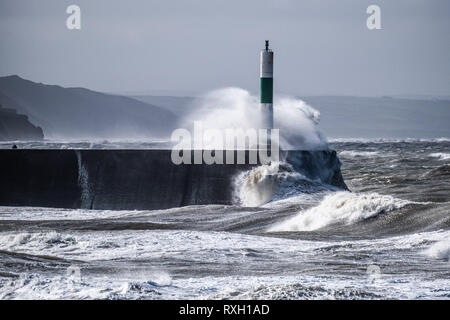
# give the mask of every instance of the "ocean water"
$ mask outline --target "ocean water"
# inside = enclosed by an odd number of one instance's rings
[[[257,168],[236,178],[236,205],[219,205],[191,206],[164,210],[138,211],[81,210],[29,207],[0,207],[0,299],[295,299],[450,299],[450,141],[446,139],[422,140],[362,140],[331,140],[330,147],[336,150],[342,163],[342,175],[351,192],[342,190],[313,181],[287,169],[275,174],[270,166]],[[108,141],[96,143],[21,143],[18,147],[81,148],[115,148]],[[160,147],[160,143],[140,145],[136,142],[116,144],[117,148]],[[263,193],[275,178],[278,187],[275,193],[268,195]]]

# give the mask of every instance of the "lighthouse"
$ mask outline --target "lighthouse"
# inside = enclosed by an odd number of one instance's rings
[[[262,117],[262,127],[269,130],[273,129],[273,57],[273,51],[269,49],[269,42],[267,39],[265,42],[265,49],[262,50],[260,54],[260,105]]]

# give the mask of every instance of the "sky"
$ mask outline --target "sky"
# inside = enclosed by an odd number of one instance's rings
[[[257,93],[259,85],[259,52],[264,46],[264,40],[268,39],[275,53],[274,86],[277,93],[299,95],[343,95],[366,96],[401,95],[450,95],[450,1],[446,0],[301,0],[200,0],[129,0],[125,1],[111,0],[0,0],[0,76],[15,74],[34,81],[71,87],[83,87],[105,92],[137,94],[192,95],[223,87],[235,86]],[[66,26],[66,7],[76,3],[81,9],[81,30],[69,30]],[[368,5],[377,4],[381,10],[381,30],[369,30],[366,25]]]

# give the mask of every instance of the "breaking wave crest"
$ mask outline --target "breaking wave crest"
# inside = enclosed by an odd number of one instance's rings
[[[311,208],[285,221],[270,227],[268,231],[311,231],[319,229],[332,224],[340,223],[349,224],[375,217],[381,213],[392,211],[403,207],[413,202],[405,200],[397,199],[388,195],[382,195],[375,193],[364,193],[358,194],[344,191],[326,195],[319,205]]]
[[[278,164],[272,163],[273,164],[259,166],[249,171],[241,173],[235,180],[235,202],[248,207],[254,207],[259,206],[270,201],[274,193],[276,176],[278,169]]]
[[[0,236],[0,250],[11,250],[19,248],[44,247],[48,248],[48,247],[60,245],[73,245],[77,244],[75,237],[65,236],[60,233],[52,231],[48,233],[27,233],[29,232],[22,233],[8,234],[4,234]]]
[[[375,151],[357,151],[347,150],[339,153],[340,156],[352,158],[355,157],[370,157],[377,156],[379,153]]]
[[[428,249],[425,252],[425,254],[432,258],[439,259],[449,260],[450,262],[450,239],[446,239],[435,243]]]
[[[276,162],[269,165],[262,165],[248,171],[241,173],[235,180],[234,184],[235,188],[234,193],[235,203],[249,207],[257,207],[272,201],[280,200],[292,197],[301,193],[313,193],[332,189],[334,188],[323,183],[320,179],[312,180],[295,170],[291,164],[284,162]]]
[[[439,159],[437,160],[442,160],[442,161],[446,160],[450,160],[450,153],[432,153],[428,155],[431,157]]]

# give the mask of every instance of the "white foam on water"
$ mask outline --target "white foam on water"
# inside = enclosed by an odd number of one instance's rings
[[[449,160],[450,158],[450,153],[433,153],[429,154],[430,157],[437,158],[440,160]]]
[[[449,261],[450,261],[450,238],[440,241],[439,241],[430,246],[427,250],[424,251],[425,254],[430,257],[436,259],[443,259]]]
[[[162,212],[168,212],[182,210],[179,208],[175,208],[171,209],[147,211],[131,210],[102,210],[80,209],[49,208],[45,207],[16,207],[0,206],[0,220],[31,221],[47,221],[70,220],[74,221],[83,220],[93,220],[112,219],[141,216],[148,216],[160,214]]]
[[[339,156],[346,157],[351,157],[349,158],[358,157],[373,157],[379,155],[379,152],[373,151],[361,151],[345,150],[347,151],[343,151],[339,152]]]
[[[438,142],[436,143],[445,142],[450,142],[450,137],[430,138],[348,138],[331,137],[327,140],[331,143],[407,143],[430,142]]]
[[[323,185],[320,180],[314,181],[295,171],[293,167],[289,163],[283,162],[273,162],[268,165],[261,165],[238,175],[234,180],[234,199],[237,204],[248,207],[256,207],[264,205],[272,201],[281,201],[290,198],[296,198],[298,201],[298,196],[302,194],[308,194],[322,191],[332,189],[332,187]]]
[[[278,299],[283,298],[292,299],[303,298],[307,299],[398,298],[438,298],[450,294],[450,279],[423,279],[414,274],[398,272],[399,265],[406,264],[402,256],[419,258],[430,241],[441,241],[449,236],[449,232],[432,232],[369,240],[326,242],[284,239],[217,232],[163,231],[116,231],[108,232],[57,234],[22,234],[17,238],[15,252],[25,250],[28,254],[37,253],[48,256],[55,255],[59,257],[99,263],[149,258],[153,261],[160,259],[187,259],[193,264],[199,263],[203,266],[214,264],[223,267],[239,264],[250,272],[255,263],[285,263],[294,260],[300,264],[314,261],[318,263],[322,257],[328,263],[316,275],[309,272],[219,276],[208,275],[183,277],[172,277],[168,271],[145,267],[135,267],[134,262],[120,272],[110,272],[102,274],[85,272],[84,267],[85,263],[81,264],[80,277],[75,279],[64,272],[43,274],[26,272],[13,279],[0,279],[0,299],[167,299]],[[371,259],[377,257],[381,264],[381,274],[376,283],[369,282],[365,270],[372,262],[366,259],[352,264],[344,263],[338,268],[347,268],[348,273],[327,273],[326,267],[333,258],[358,256],[358,252],[372,252]],[[59,239],[75,238],[79,245],[65,248]],[[260,254],[256,262],[249,254],[254,252]],[[392,275],[387,270],[389,264],[395,271]],[[106,251],[106,243],[115,243]],[[1,237],[0,244],[4,244],[6,239]]]
[[[41,250],[49,249],[54,246],[60,246],[64,247],[71,246],[76,246],[77,242],[73,236],[68,235],[64,235],[54,231],[49,232],[45,232],[33,233],[29,232],[17,233],[4,233],[0,234],[0,247],[3,250],[10,250],[14,251],[18,249],[19,251],[24,252],[32,251],[35,254],[39,254]]]
[[[450,293],[449,280],[439,280],[419,279],[406,275],[383,275],[374,283],[370,283],[363,271],[358,271],[351,278],[340,275],[324,276],[317,277],[308,274],[253,276],[214,276],[171,279],[169,275],[165,276],[171,280],[161,285],[154,281],[159,281],[159,275],[150,273],[144,278],[133,280],[113,276],[105,277],[97,277],[85,276],[77,281],[65,276],[44,277],[38,274],[31,274],[23,275],[18,279],[8,281],[2,284],[0,291],[0,299],[152,299],[333,299],[398,299],[441,298]]]
[[[262,165],[241,174],[235,179],[235,194],[239,203],[244,206],[251,207],[257,207],[270,201],[275,191],[276,185],[275,176],[278,172],[279,164],[273,163],[269,165]]]
[[[149,271],[139,274],[133,274],[128,276],[119,276],[115,275],[94,277],[94,276],[83,274],[83,270],[81,267],[81,273],[79,278],[74,277],[66,274],[58,274],[51,276],[45,276],[35,273],[26,273],[22,274],[17,278],[3,282],[0,291],[0,299],[68,299],[136,299],[144,297],[156,299],[160,298],[161,293],[160,291],[164,292],[168,287],[172,286],[172,278],[167,272],[161,271]]]
[[[269,228],[268,231],[310,231],[319,229],[332,224],[339,223],[349,224],[371,218],[383,212],[387,212],[401,208],[410,203],[410,201],[398,199],[388,195],[382,195],[375,193],[353,193],[345,191],[330,194],[324,197],[322,201],[318,205],[298,214],[295,216],[283,222],[277,224]]]
[[[173,258],[180,259],[188,253],[189,259],[195,261],[221,264],[234,263],[247,256],[249,249],[261,252],[270,252],[272,256],[277,254],[277,259],[289,259],[294,255],[299,258],[310,259],[309,255],[315,255],[315,251],[332,246],[337,251],[351,251],[356,253],[360,250],[388,251],[395,250],[419,249],[423,252],[429,245],[429,241],[436,242],[443,241],[449,237],[449,232],[425,232],[387,238],[351,241],[315,241],[278,238],[222,232],[190,231],[176,230],[144,230],[140,231],[125,230],[121,231],[71,232],[5,232],[0,235],[0,250],[37,255],[43,255],[57,257],[63,259],[75,259],[79,261],[106,261],[116,259],[128,260],[132,258],[147,259]]]

